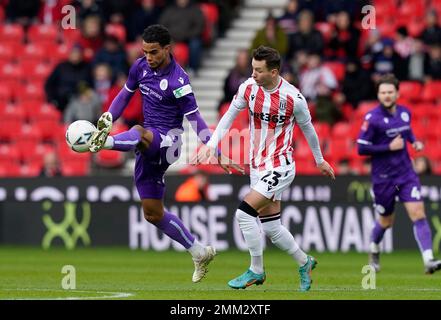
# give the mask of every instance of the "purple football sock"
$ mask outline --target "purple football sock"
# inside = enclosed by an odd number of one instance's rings
[[[414,235],[419,247],[420,251],[423,252],[427,250],[431,250],[432,248],[432,238],[431,231],[430,227],[426,218],[424,218],[414,222],[413,231],[414,229]]]
[[[135,149],[137,145],[141,140],[141,135],[139,131],[133,128],[128,131],[123,132],[114,136],[113,135],[114,142],[114,146],[113,144],[112,150],[123,151],[130,151]]]
[[[178,242],[183,245],[188,250],[193,244],[195,239],[194,237],[183,224],[181,220],[175,215],[165,211],[163,219],[157,223],[155,225],[172,239]]]
[[[383,238],[386,229],[382,227],[378,221],[375,221],[375,224],[371,234],[371,241],[377,244],[379,244]]]

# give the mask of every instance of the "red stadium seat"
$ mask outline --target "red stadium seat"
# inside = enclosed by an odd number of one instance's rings
[[[14,47],[9,45],[6,43],[0,42],[0,60],[2,64],[12,63],[15,58],[15,56]]]
[[[179,43],[175,43],[173,47],[173,53],[176,60],[180,65],[184,67],[188,64],[189,58],[189,50],[188,45],[182,42],[177,42]]]
[[[79,28],[75,28],[77,29],[62,29],[62,37],[63,43],[68,45],[71,46],[78,42],[78,41],[81,37],[81,32]]]
[[[28,61],[22,61],[21,64],[23,68],[24,72],[23,79],[29,83],[44,83],[53,69],[53,66],[48,63],[44,63],[40,61],[26,60]]]
[[[344,64],[340,62],[329,61],[323,63],[323,66],[328,67],[333,73],[336,78],[339,82],[343,81],[343,80],[345,76],[345,64]]]
[[[359,104],[356,111],[356,116],[359,117],[363,117],[371,110],[375,108],[378,104],[378,102],[376,101],[364,101],[360,103]]]
[[[5,163],[9,162],[13,162],[18,163],[20,160],[20,153],[19,151],[14,144],[2,144],[4,143],[0,144],[0,161],[4,161]]]
[[[26,124],[21,126],[22,129],[16,130],[13,140],[17,147],[24,152],[26,152],[33,149],[34,147],[42,142],[42,138],[40,130],[32,125]]]
[[[12,142],[13,140],[21,129],[23,122],[22,120],[12,119],[10,120],[0,119],[0,141],[5,141]]]
[[[20,167],[20,176],[23,177],[34,177],[39,176],[40,173],[42,169],[43,165],[41,162],[35,161],[37,162],[32,162],[24,164]]]
[[[12,64],[6,64],[1,67],[0,72],[0,80],[2,83],[2,85],[7,84],[14,88],[20,88],[22,84],[23,70],[21,66],[22,65]]]
[[[350,158],[352,154],[353,142],[352,138],[346,137],[338,137],[340,138],[336,138],[330,139],[326,150],[325,151],[326,158],[327,158],[331,159],[337,163],[342,159]]]
[[[109,24],[107,24],[105,28],[105,33],[109,35],[111,35],[115,37],[119,40],[120,43],[125,43],[126,41],[126,31],[125,26],[121,24],[111,23]]]
[[[64,133],[61,138],[58,136],[61,132],[62,131],[58,128],[61,126],[59,121],[52,119],[36,118],[38,119],[33,120],[32,123],[34,125],[39,129],[42,135],[42,139],[45,141],[50,141],[52,142],[57,140],[58,139],[64,139]]]
[[[18,23],[13,23],[15,24],[4,24],[0,25],[0,43],[9,42],[18,42],[23,43],[24,39],[24,30],[22,25]]]
[[[125,154],[122,152],[111,150],[102,150],[96,154],[95,159],[96,164],[101,167],[106,168],[116,168],[120,167],[124,164],[125,160]]]
[[[407,29],[408,35],[414,38],[418,38],[424,30],[425,28],[425,21],[418,18],[417,19],[413,18],[407,25]]]
[[[47,46],[47,48],[48,52],[52,52],[51,53],[48,58],[50,64],[53,67],[57,64],[68,59],[69,54],[71,49],[71,45],[66,44],[62,43],[64,44],[52,44]]]
[[[41,43],[29,43],[23,47],[21,52],[19,53],[20,57],[20,62],[23,61],[27,61],[32,60],[41,62],[42,61],[46,61],[48,58],[45,45]]]
[[[84,162],[72,161],[65,161],[61,163],[61,167],[62,175],[65,176],[84,176],[89,174],[90,170],[90,164],[87,160],[87,162],[83,161]]]
[[[316,122],[313,124],[318,136],[319,136],[320,139],[326,139],[330,134],[331,128],[329,124],[324,122]]]
[[[45,100],[45,95],[44,88],[40,85],[31,84],[27,84],[20,90],[20,94],[16,94],[16,101],[17,103],[21,103],[29,101],[34,101],[39,103],[43,103]]]
[[[316,22],[315,24],[315,28],[321,33],[324,40],[327,44],[331,38],[334,28],[333,24],[326,22]]]
[[[60,111],[53,105],[52,104],[44,103],[38,111],[38,112],[34,113],[33,118],[36,120],[51,120],[55,122],[57,122],[61,121],[62,115]]]
[[[416,101],[420,99],[421,94],[423,87],[421,83],[414,81],[404,81],[400,83],[399,89],[400,97],[404,99],[406,99],[410,101]]]
[[[10,103],[13,97],[13,92],[10,86],[5,85],[1,85],[0,88],[0,104],[5,104]]]
[[[28,41],[31,43],[54,43],[58,41],[59,35],[59,31],[57,26],[56,25],[44,24],[40,24],[38,25],[33,25],[29,28],[28,33]]]
[[[422,96],[422,100],[425,101],[434,101],[438,100],[441,96],[441,81],[431,81],[426,83],[423,89]]]
[[[391,20],[389,19],[382,22],[381,21],[377,21],[377,30],[378,28],[382,37],[394,38],[396,33],[397,27],[395,20]]]
[[[21,171],[20,164],[11,162],[6,165],[8,166],[0,165],[0,177],[18,177],[21,175]]]
[[[339,122],[335,124],[332,129],[332,139],[347,138],[349,138],[351,135],[351,125],[348,123],[343,122]]]
[[[210,44],[215,36],[215,34],[217,31],[217,25],[219,17],[219,10],[216,4],[212,3],[200,3],[199,6],[205,18],[205,25],[204,30],[202,34],[202,38],[205,44]]]

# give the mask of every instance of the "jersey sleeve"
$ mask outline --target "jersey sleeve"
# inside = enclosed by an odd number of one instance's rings
[[[296,121],[299,125],[305,124],[311,121],[311,117],[307,102],[305,98],[299,91],[294,98],[294,114]]]
[[[139,61],[136,61],[131,67],[129,71],[128,78],[124,87],[125,87],[126,90],[133,93],[138,87],[138,67]]]
[[[178,107],[180,108],[183,115],[186,116],[198,110],[198,108],[194,94],[188,77],[186,74],[182,73],[182,75],[178,78],[177,82],[173,88],[173,95],[176,100]]]
[[[375,127],[373,123],[372,122],[372,116],[369,112],[365,117],[364,121],[362,124],[358,139],[357,138],[357,142],[358,144],[367,145],[371,145],[373,144],[373,140],[375,133]]]
[[[240,85],[238,90],[231,102],[230,107],[232,107],[240,111],[246,108],[248,104],[247,97],[246,98],[247,92],[248,91],[250,91],[251,87],[247,87],[251,85],[248,81],[246,81]]]

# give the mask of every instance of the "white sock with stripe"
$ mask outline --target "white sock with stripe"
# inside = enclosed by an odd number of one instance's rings
[[[280,213],[276,214],[262,217],[260,217],[261,224],[263,229],[265,233],[269,238],[277,247],[286,252],[294,258],[301,267],[307,262],[307,255],[302,251],[291,233],[281,223],[280,217]]]

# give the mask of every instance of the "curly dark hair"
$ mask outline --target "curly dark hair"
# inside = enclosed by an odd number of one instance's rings
[[[171,37],[169,31],[165,26],[157,24],[153,25],[148,26],[150,27],[145,28],[142,35],[142,39],[147,43],[158,43],[163,47],[170,44],[171,42]]]
[[[389,73],[382,76],[376,85],[377,93],[381,84],[390,84],[394,85],[397,91],[399,90],[399,80],[393,74]]]

